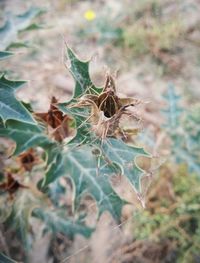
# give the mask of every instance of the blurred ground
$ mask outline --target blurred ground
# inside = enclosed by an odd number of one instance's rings
[[[159,132],[159,127],[163,121],[159,112],[164,106],[162,96],[169,82],[174,83],[179,93],[183,94],[185,107],[190,107],[191,103],[198,101],[200,96],[200,77],[199,73],[200,61],[200,4],[199,0],[180,1],[131,1],[127,0],[122,3],[113,0],[105,1],[69,1],[65,0],[55,1],[46,0],[40,1],[7,0],[0,2],[1,8],[5,12],[11,11],[15,13],[22,13],[29,7],[33,5],[43,7],[48,11],[42,16],[41,21],[45,23],[46,28],[32,32],[24,37],[34,42],[34,48],[21,50],[17,56],[12,59],[12,63],[6,62],[10,70],[9,74],[14,74],[18,78],[28,80],[28,85],[17,93],[19,97],[26,101],[32,101],[36,110],[46,110],[53,94],[61,101],[65,101],[70,98],[74,83],[65,66],[66,61],[64,51],[65,47],[64,40],[73,48],[82,59],[88,59],[92,57],[90,69],[93,81],[98,85],[103,85],[105,73],[110,69],[114,74],[118,70],[116,81],[118,91],[125,95],[137,97],[151,102],[143,107],[142,116],[144,123],[144,127],[152,131],[157,142],[153,153],[158,154],[157,149],[162,140],[162,136]],[[150,51],[142,55],[136,56],[129,48],[115,46],[112,41],[104,44],[98,44],[95,38],[79,37],[77,33],[80,28],[88,27],[87,30],[92,31],[95,21],[86,21],[84,15],[86,11],[92,9],[96,14],[96,19],[100,19],[106,9],[110,10],[109,15],[114,16],[123,9],[125,16],[129,9],[140,8],[147,20],[150,19],[148,9],[153,2],[163,7],[163,16],[165,20],[170,21],[175,18],[180,20],[184,29],[177,38],[178,43],[172,53],[153,49],[154,60]],[[112,257],[116,249],[122,247],[132,238],[129,228],[131,221],[132,210],[127,209],[124,214],[124,219],[129,218],[126,226],[116,227],[107,214],[103,216],[97,226],[97,230],[90,241],[77,237],[67,252],[63,249],[61,257],[72,255],[66,262],[76,263],[97,262],[120,262]],[[41,246],[37,244],[33,249],[31,263],[44,262],[45,255],[41,251],[45,252],[45,240]],[[126,191],[126,197],[135,201],[134,197]],[[164,148],[160,147],[160,153],[165,153]]]

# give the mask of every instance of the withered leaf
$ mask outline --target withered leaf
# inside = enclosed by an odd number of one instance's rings
[[[50,107],[47,113],[35,113],[35,115],[41,119],[46,123],[53,128],[57,128],[62,122],[64,118],[64,114],[54,105],[59,101],[53,96],[51,100]]]
[[[61,111],[57,108],[56,103],[58,103],[58,100],[53,96],[51,100],[50,107],[47,113],[35,113],[35,116],[42,120],[49,126],[53,129],[52,135],[54,139],[60,142],[62,142],[64,138],[68,137],[70,133],[70,123],[72,122],[72,118],[66,115]]]
[[[70,124],[72,121],[72,119],[68,116],[66,115],[63,120],[61,124],[53,131],[53,136],[57,142],[58,141],[61,142],[71,134]]]
[[[6,175],[6,179],[5,182],[1,183],[0,185],[0,189],[4,191],[4,192],[8,192],[11,197],[12,197],[13,194],[20,188],[28,188],[28,187],[18,182],[19,181],[15,179],[11,173],[7,173]]]

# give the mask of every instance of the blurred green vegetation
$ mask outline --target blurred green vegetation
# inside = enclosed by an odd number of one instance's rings
[[[158,21],[154,20],[148,25],[143,22],[145,21],[137,22],[129,27],[128,27],[123,30],[124,46],[131,49],[135,55],[143,55],[147,53],[151,53],[154,55],[161,50],[172,50],[175,45],[178,39],[182,32],[182,28],[180,22],[175,20],[165,23],[161,23]]]
[[[133,234],[134,241],[137,252],[132,250],[132,258],[136,257],[138,262],[161,262],[191,263],[200,261],[200,180],[199,176],[200,166],[200,154],[199,150],[200,140],[200,104],[195,104],[189,109],[180,106],[180,101],[184,98],[176,94],[176,90],[172,82],[168,87],[164,97],[167,103],[167,107],[163,111],[165,118],[165,124],[163,127],[166,131],[166,135],[170,138],[171,142],[168,146],[170,151],[169,162],[164,164],[159,170],[159,174],[152,184],[146,197],[146,201],[147,209],[139,211],[134,215]],[[152,257],[146,258],[147,253],[151,253]],[[155,254],[152,252],[154,247]]]
[[[174,262],[199,262],[200,256],[200,188],[199,179],[193,174],[189,174],[186,166],[182,165],[178,166],[177,171],[174,173],[175,168],[171,163],[162,167],[159,177],[153,184],[147,197],[147,209],[139,212],[135,215],[133,237],[140,240],[148,240],[160,244],[168,239],[171,252],[174,254]],[[164,257],[162,262],[165,262]]]
[[[200,168],[200,154],[199,150],[200,140],[200,106],[198,103],[193,105],[190,109],[181,108],[179,104],[182,97],[177,95],[173,84],[170,84],[164,97],[167,103],[166,109],[162,111],[166,119],[166,122],[164,126],[166,130],[167,134],[171,139],[172,144],[171,145],[171,153],[173,157],[177,163],[186,163],[188,166],[190,171],[195,173],[199,176]]]
[[[162,15],[164,7],[164,2],[154,0],[152,1],[143,1],[132,4],[124,4],[121,9],[113,13],[113,11],[109,8],[99,12],[97,16],[93,21],[82,23],[77,31],[78,38],[79,37],[91,39],[101,45],[109,43],[115,44],[124,48],[129,48],[133,55],[143,55],[150,52],[153,55],[157,55],[158,51],[162,50],[165,51],[173,50],[176,46],[177,42],[184,33],[184,27],[179,17],[174,17],[170,19],[166,20]]]

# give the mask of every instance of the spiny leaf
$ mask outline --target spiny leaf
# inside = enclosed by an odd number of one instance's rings
[[[65,103],[60,103],[58,106],[60,110],[66,114],[68,114],[73,117],[76,123],[76,127],[77,131],[76,136],[72,139],[70,143],[80,143],[87,142],[91,140],[91,134],[90,123],[86,121],[90,115],[89,110],[85,108],[73,107],[69,107],[76,103],[78,98],[79,100],[83,95],[88,94],[99,94],[102,90],[102,88],[97,88],[92,82],[90,78],[89,71],[89,61],[84,62],[79,59],[69,47],[67,47],[67,54],[69,61],[69,67],[68,67],[70,72],[74,78],[75,82],[75,86],[73,96],[69,102]]]
[[[17,41],[17,39],[19,32],[28,28],[29,29],[32,23],[32,20],[37,16],[43,12],[43,10],[39,8],[33,7],[24,13],[25,14],[14,16],[16,15],[10,14],[8,19],[5,23],[0,29],[0,37],[1,41],[0,46],[0,50],[6,50],[12,43]]]
[[[53,184],[50,184],[46,192],[45,193],[49,196],[51,201],[55,207],[60,207],[60,199],[63,197],[61,196],[67,192],[66,187],[61,184],[59,180],[55,180]]]
[[[64,175],[66,170],[66,167],[64,162],[65,158],[64,157],[61,149],[52,145],[47,151],[47,163],[46,168],[47,166],[46,173],[44,179],[39,182],[39,185],[38,185],[41,190],[44,190],[46,186],[53,182],[59,177]]]
[[[0,50],[6,50],[9,45],[14,41],[17,39],[17,30],[14,30],[13,23],[10,21],[6,21],[3,27],[0,28],[0,37],[1,41],[0,46]]]
[[[40,25],[35,23],[33,23],[24,30],[28,31],[26,30],[31,30],[44,29],[45,28],[44,25]]]
[[[69,149],[65,152],[59,155],[57,160],[47,173],[43,183],[43,187],[47,186],[47,185],[55,180],[61,176],[67,176],[72,179],[75,189],[74,202],[75,208],[79,207],[80,200],[85,194],[89,194],[96,200],[100,215],[105,211],[109,211],[116,220],[119,221],[121,214],[121,210],[123,206],[126,202],[119,197],[113,189],[110,183],[110,176],[114,175],[116,171],[114,171],[113,166],[109,166],[102,158],[100,165],[98,174],[96,157],[91,152],[91,147],[85,145],[79,148]]]
[[[14,90],[20,88],[25,84],[26,84],[26,81],[18,81],[6,79],[5,75],[3,74],[2,73],[0,80],[1,85],[5,86],[6,89],[6,87],[10,88],[9,87],[13,89]]]
[[[16,263],[18,262],[8,257],[2,253],[0,251],[0,263]]]
[[[183,129],[186,135],[187,146],[188,150],[192,151],[194,153],[199,153],[200,137],[200,105],[198,104],[196,105],[195,105],[184,115],[182,123]]]
[[[122,175],[128,178],[131,184],[136,192],[141,192],[140,180],[144,172],[136,165],[136,157],[141,156],[150,156],[142,148],[132,147],[127,145],[121,141],[111,138],[106,140],[101,144],[98,139],[91,130],[90,122],[87,120],[90,114],[87,110],[73,107],[73,103],[77,102],[76,99],[86,94],[91,93],[96,94],[100,93],[102,89],[97,90],[88,88],[88,83],[92,81],[84,82],[85,77],[89,78],[88,67],[90,62],[80,62],[71,50],[67,49],[71,64],[70,70],[76,81],[74,96],[72,100],[67,103],[59,104],[59,108],[65,113],[70,115],[75,119],[76,123],[77,133],[70,143],[74,143],[74,145],[80,144],[80,147],[74,148],[68,152],[57,155],[57,160],[49,170],[43,183],[44,187],[60,176],[63,175],[71,177],[74,183],[75,189],[75,208],[79,205],[82,196],[87,193],[92,195],[97,202],[99,209],[99,214],[106,210],[110,212],[114,218],[119,219],[121,214],[121,209],[125,203],[113,190],[109,180],[112,175],[116,174],[116,170],[112,168],[117,166],[120,168]],[[102,155],[100,158],[99,176],[97,176],[97,162],[96,158],[92,153],[93,147],[97,147],[102,151]],[[105,161],[109,159],[109,163]],[[103,199],[99,196],[103,195]],[[83,144],[88,144],[87,146]]]
[[[200,156],[199,152],[200,134],[200,120],[199,122],[200,116],[200,108],[198,105],[191,108],[190,111],[186,112],[185,113],[183,120],[180,124],[182,129],[180,129],[175,132],[177,133],[170,137],[172,138],[174,145],[172,151],[174,154],[178,162],[186,162],[191,172],[195,172],[196,174],[200,174]]]
[[[47,149],[52,145],[54,145],[54,142],[49,139],[43,132],[42,128],[38,126],[20,122],[16,121],[12,120],[14,121],[8,121],[7,123],[7,127],[1,127],[0,125],[0,136],[6,137],[11,139],[15,141],[16,143],[16,147],[14,153],[15,155],[19,154],[24,151],[28,150],[29,148],[39,146],[45,149]]]
[[[114,218],[119,219],[120,217],[122,207],[125,203],[116,195],[111,186],[108,178],[116,173],[111,166],[110,166],[102,160],[99,170],[100,175],[97,176],[97,162],[94,156],[91,152],[92,148],[88,146],[83,146],[64,153],[58,153],[56,161],[54,163],[47,172],[46,177],[43,183],[43,187],[44,187],[61,176],[69,176],[73,180],[75,188],[75,207],[78,207],[82,196],[87,193],[91,194],[95,199],[99,208],[99,214],[106,210],[110,211]],[[141,148],[133,147],[127,145],[120,140],[112,139],[111,138],[103,142],[102,146],[103,152],[109,160],[116,165],[120,167],[122,175],[127,177],[136,192],[141,192],[140,181],[144,171],[137,166],[135,159],[140,156],[145,156],[150,157],[150,155]]]
[[[150,157],[150,154],[149,154],[142,148],[126,145],[123,141],[112,138],[105,140],[102,145],[102,148],[103,152],[109,160],[119,166],[121,170],[122,175],[123,175],[128,178],[132,186],[136,192],[141,192],[141,188],[140,181],[143,174],[144,176],[144,171],[140,168],[138,166],[136,162],[136,158],[140,156],[143,156]]]
[[[12,42],[12,44],[10,44],[9,48],[19,48],[23,47],[30,48],[31,47],[31,43],[30,43],[27,41],[22,42],[18,41],[19,42]]]
[[[0,116],[0,128],[5,128],[3,121]]]
[[[4,75],[3,74],[0,78],[0,110],[1,108],[0,115],[1,119],[2,117],[3,122],[5,122],[10,119],[16,120],[32,124],[35,124],[35,122],[31,115],[26,109],[15,97],[14,92],[21,87],[27,82],[23,81],[15,81],[7,79],[6,79]]]
[[[13,17],[13,19],[15,23],[18,30],[25,30],[29,29],[29,27],[33,24],[32,21],[34,18],[44,13],[45,11],[45,10],[38,7],[32,7],[24,13]]]
[[[87,150],[87,147],[83,147],[76,151],[71,152],[68,156],[67,163],[69,173],[74,183],[75,187],[75,207],[78,206],[81,197],[85,194],[89,194],[96,200],[99,211],[99,216],[106,210],[110,212],[113,217],[118,221],[120,220],[122,207],[126,202],[119,197],[113,189],[109,181],[111,176],[114,175],[116,171],[113,170],[113,167],[108,167],[108,164],[103,160],[101,160],[99,171],[99,175],[97,172],[97,161],[95,157],[91,152],[91,149]]]
[[[4,60],[14,55],[14,53],[9,51],[0,51],[0,60]]]
[[[66,216],[63,210],[59,210],[53,211],[55,210],[49,210],[41,208],[35,208],[33,212],[33,216],[43,221],[48,230],[50,230],[54,233],[56,233],[60,232],[67,235],[70,238],[77,234],[80,234],[88,238],[90,237],[94,229],[90,228],[83,224],[83,222],[79,221],[73,221]]]
[[[89,75],[89,61],[84,62],[78,59],[78,58],[73,52],[70,48],[67,47],[67,53],[69,60],[70,63],[69,70],[74,78],[75,82],[75,87],[73,97],[73,99],[80,98],[80,96],[85,95],[83,94],[98,93],[102,90],[97,88],[96,88],[92,82]]]
[[[172,153],[177,163],[183,162],[187,163],[188,166],[191,171],[199,174],[200,170],[199,142],[200,140],[200,128],[199,122],[200,112],[191,110],[191,112],[185,112],[184,121],[182,121],[183,113],[183,109],[179,107],[178,102],[181,98],[175,94],[175,89],[173,85],[169,85],[167,95],[165,95],[165,98],[169,104],[169,108],[162,112],[164,112],[167,118],[167,122],[165,126],[173,143],[172,149]]]
[[[12,211],[12,204],[9,203],[7,198],[9,197],[6,194],[2,193],[2,189],[0,192],[0,198],[1,196],[0,201],[0,224],[1,224],[7,220],[10,215]]]
[[[198,156],[194,156],[196,155],[187,150],[187,148],[183,147],[182,141],[181,143],[179,139],[180,145],[178,145],[178,140],[176,140],[174,145],[173,148],[173,153],[175,156],[178,163],[186,162],[188,166],[191,171],[197,173],[195,174],[200,174],[200,168],[199,153]]]
[[[67,104],[63,103],[60,103],[59,105],[59,109],[64,113],[69,115],[72,116],[75,121],[76,130],[76,134],[73,139],[68,143],[71,144],[78,144],[87,143],[93,140],[94,140],[94,133],[92,133],[90,124],[87,120],[89,117],[90,116],[89,109],[83,108],[71,108],[65,105]]]
[[[31,214],[36,205],[38,205],[39,201],[38,198],[36,201],[36,198],[32,195],[30,191],[26,190],[22,190],[18,195],[15,200],[12,208],[12,212],[9,218],[6,223],[16,230],[19,237],[22,242],[25,249],[25,250],[29,250],[31,247],[30,223]]]
[[[162,111],[165,116],[167,119],[167,123],[166,127],[168,127],[168,129],[172,131],[174,129],[178,127],[179,122],[179,118],[182,112],[182,110],[178,105],[178,101],[180,100],[180,96],[176,95],[174,86],[172,83],[168,85],[168,88],[166,93],[163,97],[167,100],[168,104],[169,105],[167,109],[163,110]]]
[[[102,90],[102,88],[97,88],[92,82],[90,78],[89,71],[89,61],[84,62],[79,59],[69,47],[67,47],[67,54],[69,61],[69,70],[73,77],[75,81],[75,86],[73,95],[72,99],[68,102],[66,103],[62,103],[58,104],[58,107],[63,113],[68,114],[74,118],[76,122],[77,133],[75,137],[71,142],[72,143],[79,143],[90,139],[90,134],[89,130],[90,124],[86,121],[89,116],[89,112],[88,109],[78,108],[73,107],[69,107],[78,101],[76,100],[78,99],[85,94],[99,94]]]

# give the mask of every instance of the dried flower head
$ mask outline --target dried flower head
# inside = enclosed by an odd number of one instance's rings
[[[26,171],[31,171],[37,160],[37,156],[36,158],[35,153],[33,149],[32,148],[27,151],[21,154],[20,154],[18,158],[21,165]]]
[[[133,107],[141,103],[142,101],[135,98],[119,98],[116,93],[116,89],[113,77],[111,75],[107,75],[105,85],[102,91],[99,95],[89,94],[82,96],[77,104],[73,106],[78,107],[90,106],[92,110],[91,109],[91,114],[90,119],[92,124],[92,128],[98,136],[99,136],[103,139],[108,136],[115,136],[120,135],[120,137],[124,137],[125,133],[120,129],[119,124],[121,117],[124,115],[132,116],[134,119],[139,120],[138,116],[132,112],[128,110],[129,107]]]

